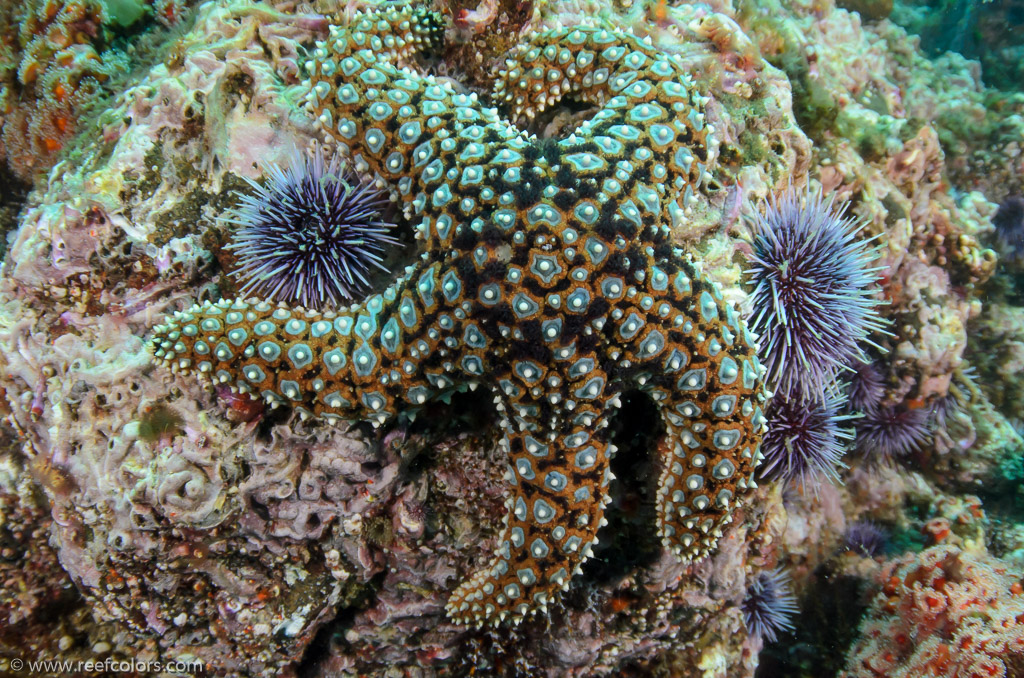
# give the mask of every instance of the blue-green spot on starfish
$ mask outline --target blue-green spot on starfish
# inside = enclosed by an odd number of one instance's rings
[[[646,42],[619,31],[579,27],[534,34],[511,54],[493,95],[516,118],[533,115],[569,94],[600,109],[565,140],[537,142],[476,98],[395,63],[442,36],[440,19],[428,11],[392,5],[331,29],[330,40],[318,46],[311,62],[308,106],[328,141],[393,190],[422,239],[424,252],[389,288],[344,311],[322,313],[257,301],[229,300],[197,306],[155,329],[155,355],[179,372],[190,370],[325,420],[368,419],[379,425],[461,385],[483,384],[492,391],[509,457],[507,516],[493,559],[453,591],[447,613],[462,624],[516,620],[545,607],[587,559],[602,524],[610,480],[608,419],[624,390],[640,388],[655,401],[665,425],[657,503],[658,530],[664,544],[685,559],[700,558],[715,546],[738,498],[752,487],[764,425],[762,373],[749,333],[714,285],[705,280],[670,242],[668,225],[684,221],[708,172],[707,128],[701,111],[705,101],[678,63]]]

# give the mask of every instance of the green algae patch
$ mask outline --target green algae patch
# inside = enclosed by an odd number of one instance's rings
[[[774,66],[784,71],[790,80],[793,96],[793,112],[799,125],[807,135],[816,141],[821,141],[826,131],[833,129],[841,108],[827,88],[810,76],[810,68],[806,58],[796,47],[787,44],[786,48],[776,56],[770,56],[766,59]]]
[[[746,167],[759,166],[764,168],[768,176],[775,180],[786,173],[787,167],[785,138],[765,122],[770,118],[763,99],[749,100],[739,96],[726,94],[719,97],[724,107],[729,110],[738,132],[735,144],[724,142],[720,145],[717,172],[722,183],[726,185],[734,183]]]
[[[174,238],[196,233],[201,229],[203,224],[209,225],[213,219],[233,204],[237,190],[249,185],[233,174],[226,174],[222,183],[221,189],[216,193],[210,193],[200,188],[186,192],[169,209],[158,214],[154,218],[155,229],[150,241],[161,247]],[[187,179],[189,170],[179,165],[178,169],[187,173],[178,177]],[[207,238],[205,234],[210,231],[207,227],[204,231],[204,242]]]
[[[162,170],[165,160],[162,143],[158,142],[147,151],[144,157],[145,173],[140,177],[133,173],[126,174],[124,178],[124,188],[120,191],[119,198],[122,203],[126,205],[152,197],[162,181]]]
[[[163,404],[157,404],[148,409],[139,421],[138,438],[153,444],[166,436],[173,437],[183,431],[184,421],[180,414]]]
[[[841,8],[857,12],[864,19],[868,21],[876,21],[884,19],[888,17],[892,11],[894,4],[893,0],[841,0],[836,4]]]
[[[363,531],[367,541],[378,546],[385,548],[389,547],[394,543],[395,537],[391,519],[384,516],[375,516],[365,521]]]

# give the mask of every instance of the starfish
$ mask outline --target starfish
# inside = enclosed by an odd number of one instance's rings
[[[507,512],[494,557],[453,591],[446,612],[460,624],[496,623],[544,610],[591,554],[609,497],[609,420],[625,390],[640,389],[654,399],[665,425],[657,495],[658,532],[665,546],[684,559],[700,558],[713,549],[740,496],[754,487],[766,394],[752,336],[721,294],[670,241],[669,225],[683,224],[708,173],[708,133],[702,110],[705,101],[680,65],[646,41],[616,30],[577,26],[534,34],[512,52],[494,90],[494,99],[511,110],[514,119],[533,116],[569,93],[600,108],[565,139],[536,141],[472,95],[398,65],[406,57],[437,42],[442,34],[440,18],[424,10],[395,6],[358,15],[348,26],[335,26],[311,59],[308,104],[325,139],[394,191],[423,244],[423,255],[384,291],[344,310],[320,312],[252,299],[200,304],[156,328],[152,344],[156,357],[175,370],[200,374],[330,422],[362,418],[380,425],[458,387],[483,385],[492,392],[509,458]]]

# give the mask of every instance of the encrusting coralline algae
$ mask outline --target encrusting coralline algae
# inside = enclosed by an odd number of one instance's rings
[[[981,296],[1000,282],[991,219],[1021,170],[1019,156],[979,143],[959,120],[1022,132],[1019,115],[994,121],[976,70],[954,54],[928,62],[902,29],[824,4],[604,4],[575,0],[512,7],[505,3],[328,7],[240,1],[197,5],[168,37],[161,59],[133,74],[32,192],[11,231],[0,283],[0,380],[6,417],[0,464],[0,657],[202,661],[216,674],[411,675],[753,675],[764,640],[746,629],[743,604],[753,581],[784,567],[801,606],[793,633],[809,648],[822,636],[818,602],[861,609],[821,582],[823,570],[857,578],[877,594],[860,637],[854,616],[844,650],[815,653],[818,671],[868,677],[891,643],[888,601],[909,605],[903,584],[882,580],[945,562],[991,571],[999,615],[1018,604],[1024,534],[985,493],[1020,482],[1017,335],[1022,310],[1012,291]],[[844,456],[843,484],[753,481],[762,381],[743,329],[751,218],[766,197],[809,185],[843,203],[881,247],[876,305],[891,335],[872,333],[883,407],[941,411],[919,451],[883,463],[869,454]],[[376,174],[399,205],[388,213],[405,243],[392,299],[381,285],[360,310],[325,309],[322,316],[234,300],[239,287],[226,216],[262,173],[314,144],[325,154],[348,145],[352,170]],[[846,527],[869,518],[893,536],[874,557],[842,548]],[[411,15],[424,22],[427,57],[388,57]],[[304,371],[333,341],[346,346],[344,371]],[[381,40],[374,65],[350,45],[358,33]],[[260,387],[244,371],[258,359],[274,370]],[[178,368],[215,377],[215,387],[165,368],[155,352]],[[507,313],[483,315],[489,286]],[[363,424],[330,426],[323,415],[349,415]],[[456,380],[482,382],[475,391],[447,393]],[[215,364],[220,344],[239,360]],[[1006,667],[1020,660],[1008,641]]]

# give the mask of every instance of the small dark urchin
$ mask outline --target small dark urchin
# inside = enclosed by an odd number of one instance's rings
[[[764,457],[760,471],[761,476],[769,480],[782,479],[791,482],[796,481],[813,489],[822,478],[832,481],[838,480],[838,469],[844,466],[841,460],[847,443],[854,438],[852,429],[839,426],[843,422],[850,419],[855,415],[839,415],[838,411],[843,402],[842,398],[828,390],[813,400],[778,392],[769,403],[766,411],[767,429],[762,442],[761,451]]]
[[[767,205],[764,215],[759,215],[752,221],[753,246],[746,275],[754,287],[750,302],[752,309],[751,331],[760,336],[762,357],[768,370],[769,383],[786,392],[818,393],[855,359],[866,359],[860,346],[872,331],[884,331],[884,322],[876,310],[880,302],[873,297],[879,269],[871,266],[878,249],[857,236],[863,228],[818,193],[806,193],[803,197],[791,189]]]
[[[1024,197],[1018,196],[1010,196],[1001,203],[992,219],[1001,255],[1004,263],[1014,266],[1024,265]]]
[[[878,365],[874,361],[863,362],[856,360],[850,367],[849,383],[847,391],[849,409],[861,412],[877,409],[885,393],[885,384],[884,377]]]
[[[238,261],[234,275],[239,279],[241,297],[252,295],[318,309],[339,304],[368,289],[371,269],[387,270],[383,264],[385,247],[400,244],[389,232],[395,225],[380,219],[389,198],[369,182],[359,181],[351,174],[344,172],[337,158],[326,162],[320,152],[308,155],[295,152],[287,170],[272,164],[266,168],[267,181],[263,185],[247,179],[254,192],[240,195],[238,204],[224,219],[237,226],[226,248],[236,253]]]
[[[904,457],[922,448],[928,439],[930,431],[929,422],[929,411],[922,408],[912,409],[902,405],[881,407],[867,412],[855,424],[856,439],[855,444],[858,453],[886,460]]]
[[[883,553],[888,542],[888,532],[876,523],[867,520],[863,520],[850,524],[843,535],[842,544],[843,550],[851,552],[864,557],[874,557]]]
[[[757,574],[749,584],[741,608],[749,634],[763,638],[768,642],[774,642],[781,631],[794,629],[792,619],[798,610],[796,600],[790,588],[790,579],[782,568],[771,571],[763,571]]]

